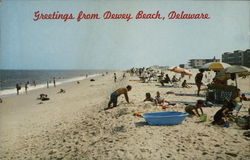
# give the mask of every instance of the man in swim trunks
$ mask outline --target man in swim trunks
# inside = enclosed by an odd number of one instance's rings
[[[128,94],[128,90],[129,91],[133,88],[129,85],[125,88],[120,88],[116,90],[116,91],[111,94],[109,103],[108,104],[108,108],[105,109],[110,109],[117,106],[117,100],[120,95],[124,94],[125,98],[128,104],[129,102],[129,98],[127,92]],[[113,107],[111,107],[111,105],[113,102]]]
[[[195,76],[195,82],[197,86],[198,90],[197,92],[197,96],[199,96],[200,91],[202,83],[203,74],[204,70],[200,69],[199,71],[201,72],[199,73]]]

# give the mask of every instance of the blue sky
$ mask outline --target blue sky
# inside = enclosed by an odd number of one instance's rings
[[[51,1],[30,0],[24,1],[11,0],[0,3],[0,69],[126,69],[134,66],[137,67],[148,66],[156,64],[161,65],[178,65],[182,63],[187,63],[188,59],[197,58],[221,58],[222,53],[237,50],[245,50],[250,48],[250,27],[249,20],[250,2],[244,1],[164,1],[111,1],[89,1],[71,0]],[[134,16],[140,9],[147,13],[154,13],[159,10],[162,16],[166,16],[171,11],[190,13],[208,13],[211,18],[207,20],[139,20],[133,19],[128,22],[125,20],[83,20],[79,22],[75,20],[69,20],[65,22],[62,20],[45,20],[33,21],[34,16],[34,12],[39,10],[42,13],[52,13],[57,10],[61,13],[71,13],[76,17],[81,10],[87,13],[99,13],[101,17],[104,12],[109,10],[115,13],[130,13]]]

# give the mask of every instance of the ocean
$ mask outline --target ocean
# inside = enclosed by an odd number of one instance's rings
[[[28,90],[43,88],[47,87],[47,81],[49,82],[49,86],[53,86],[53,79],[55,76],[56,84],[57,85],[69,82],[80,80],[82,80],[86,78],[86,73],[88,76],[88,78],[96,76],[106,72],[109,72],[111,70],[0,70],[0,96],[4,96],[14,94],[16,94],[16,84],[20,84],[21,88],[20,92],[24,92],[24,87],[27,82],[28,84]]]

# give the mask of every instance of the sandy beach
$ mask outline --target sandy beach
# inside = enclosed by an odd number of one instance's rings
[[[162,108],[143,101],[146,92],[150,92],[153,98],[158,90],[163,97],[169,101],[179,101],[196,102],[196,100],[205,98],[204,96],[198,97],[194,95],[197,89],[195,85],[189,88],[161,86],[159,82],[140,83],[138,77],[127,75],[126,79],[122,79],[122,72],[117,72],[118,82],[114,84],[112,72],[104,76],[95,77],[93,83],[88,79],[82,80],[79,85],[76,82],[64,84],[60,86],[31,91],[25,94],[3,98],[3,103],[0,103],[0,159],[63,159],[67,160],[78,159],[96,159],[100,160],[109,159],[146,159],[150,160],[169,159],[250,159],[250,138],[243,136],[244,130],[240,129],[235,123],[230,124],[229,128],[212,125],[213,115],[222,107],[218,105],[211,107],[202,108],[208,116],[208,121],[201,123],[198,117],[187,117],[181,124],[173,126],[149,126],[142,117],[132,116],[136,112],[148,113],[146,112],[179,111],[184,112],[185,105],[179,104],[169,107],[164,110]],[[119,107],[108,110],[104,110],[107,105],[111,93],[118,88],[127,86],[128,84],[132,86],[132,90],[129,93],[131,104],[126,103],[124,96],[120,96],[118,100]],[[250,80],[248,76],[248,79],[239,79],[239,87],[242,92],[249,92]],[[243,101],[243,107],[238,115],[248,115],[247,111],[250,106],[250,101]],[[38,98],[41,93],[47,94],[50,100],[41,102]],[[189,83],[194,83],[194,75],[191,78],[185,77]],[[170,91],[181,94],[182,95],[165,94]],[[62,87],[67,93],[57,93]],[[171,78],[175,73],[169,71]],[[193,74],[197,73],[197,70],[192,70]]]

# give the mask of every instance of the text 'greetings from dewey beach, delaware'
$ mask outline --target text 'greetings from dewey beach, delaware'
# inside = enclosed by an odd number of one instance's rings
[[[160,10],[153,12],[149,12],[151,13],[141,10],[139,10],[136,14],[128,13],[118,13],[110,11],[106,11],[103,13],[92,13],[83,11],[79,11],[77,15],[75,15],[72,13],[62,13],[59,11],[55,11],[52,13],[46,13],[38,11],[35,11],[33,21],[46,20],[62,20],[65,22],[71,20],[75,20],[79,22],[83,20],[122,20],[129,21],[133,19],[140,20],[172,20],[177,19],[181,20],[182,19],[191,20],[206,19],[210,19],[210,17],[208,13],[188,13],[184,11],[178,11],[180,12],[174,11],[169,11],[171,12],[161,14]]]

